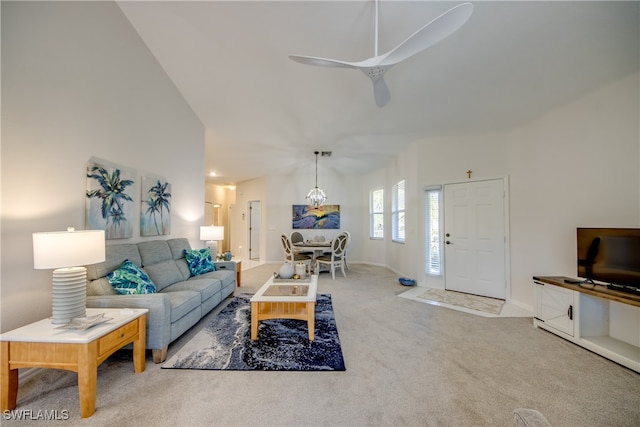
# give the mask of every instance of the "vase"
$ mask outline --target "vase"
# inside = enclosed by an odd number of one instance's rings
[[[285,279],[289,279],[293,277],[294,273],[294,269],[291,263],[287,262],[285,262],[281,267],[279,271],[279,274],[280,278]]]
[[[295,269],[295,274],[297,274],[298,275],[300,279],[305,279],[306,275],[306,266],[304,263],[300,262],[296,264]]]
[[[228,251],[224,253],[223,256],[224,261],[231,261],[232,257],[232,253]]]

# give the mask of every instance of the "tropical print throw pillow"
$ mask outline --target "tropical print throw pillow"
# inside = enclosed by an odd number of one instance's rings
[[[137,294],[147,294],[156,293],[156,286],[145,272],[133,262],[127,259],[122,264],[119,268],[110,273],[106,276],[113,288],[120,294],[126,295]]]
[[[197,250],[189,250],[185,249],[184,254],[192,277],[209,272],[215,271],[215,266],[212,259],[209,247]]]

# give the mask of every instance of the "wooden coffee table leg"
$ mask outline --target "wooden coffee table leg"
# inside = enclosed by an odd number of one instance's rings
[[[258,329],[258,318],[259,312],[258,314],[259,303],[257,302],[252,302],[251,305],[251,340],[255,340],[257,339]]]
[[[315,339],[315,302],[308,302],[306,306],[308,329],[309,340],[312,341]]]

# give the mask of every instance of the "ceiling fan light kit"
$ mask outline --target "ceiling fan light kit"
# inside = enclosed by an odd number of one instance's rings
[[[390,100],[390,93],[383,76],[393,66],[437,43],[456,31],[466,23],[473,11],[473,5],[469,3],[462,3],[448,10],[419,29],[394,48],[382,55],[378,55],[378,0],[376,0],[376,9],[374,43],[374,57],[358,62],[350,62],[332,59],[298,55],[288,55],[293,61],[308,65],[343,68],[359,69],[372,80],[374,91],[374,98],[377,106],[384,107]]]

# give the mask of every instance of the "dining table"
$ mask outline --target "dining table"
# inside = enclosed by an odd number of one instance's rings
[[[315,265],[316,258],[322,255],[326,251],[331,249],[332,245],[332,240],[319,241],[315,240],[305,240],[305,241],[294,243],[293,247],[299,251],[308,251],[312,252],[311,268],[313,269]]]

